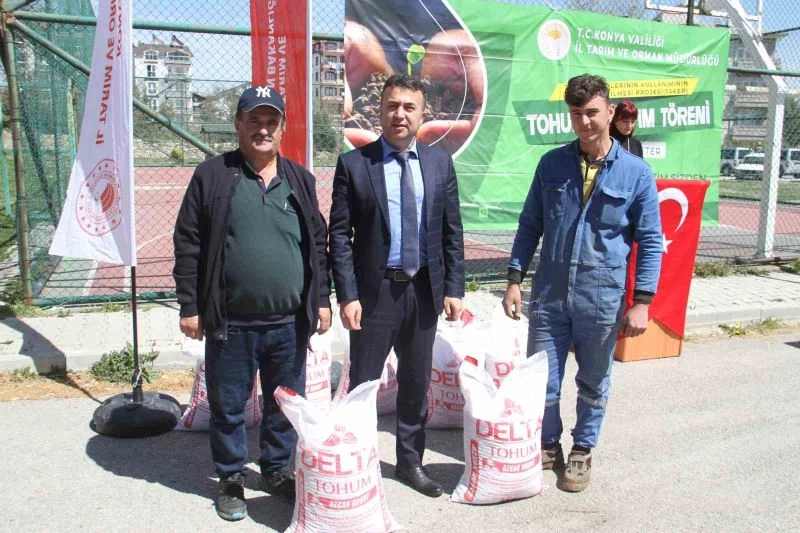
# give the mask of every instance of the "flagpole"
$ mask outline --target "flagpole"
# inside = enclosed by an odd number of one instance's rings
[[[143,370],[139,354],[136,273],[135,175],[133,165],[133,121],[131,19],[132,13],[131,0],[110,0],[99,4],[96,33],[79,145],[63,210],[50,249],[51,254],[87,258],[130,266],[134,367],[131,379],[132,393],[122,393],[106,399],[93,413],[92,428],[99,433],[116,437],[142,437],[156,435],[173,429],[181,416],[180,403],[166,394],[142,391]]]
[[[131,294],[132,316],[133,339],[134,371],[131,382],[133,387],[132,394],[132,401],[139,404],[143,403],[144,397],[142,386],[142,375],[138,345],[137,295],[136,282],[136,266],[131,266]]]

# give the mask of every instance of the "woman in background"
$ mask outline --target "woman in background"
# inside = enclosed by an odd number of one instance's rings
[[[637,156],[643,157],[642,143],[633,136],[638,113],[636,105],[631,100],[623,100],[616,106],[610,130],[611,136],[617,140],[624,149]]]

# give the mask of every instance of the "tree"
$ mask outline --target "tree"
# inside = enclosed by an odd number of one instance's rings
[[[786,95],[785,100],[783,128],[783,147],[796,147],[800,146],[800,99],[796,96]]]
[[[322,105],[314,109],[313,120],[313,137],[314,147],[316,152],[337,152],[338,137],[337,132],[333,129],[332,111],[329,106]]]

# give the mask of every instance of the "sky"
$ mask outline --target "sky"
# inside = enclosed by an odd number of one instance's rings
[[[202,94],[207,94],[249,79],[251,72],[250,37],[189,33],[176,33],[177,37],[185,42],[194,55],[192,68],[194,77],[193,89]],[[194,0],[134,0],[134,19],[166,21],[199,25],[226,26],[240,28],[250,28],[249,0],[219,0],[215,2],[198,2]],[[312,31],[316,33],[331,33],[341,35],[343,31],[344,1],[312,0],[313,25]],[[150,42],[153,33],[168,43],[172,32],[152,32],[148,30],[135,30],[134,38],[141,41]]]
[[[194,0],[134,0],[134,19],[160,20],[220,26],[249,27],[249,0],[218,0],[214,2],[198,2]],[[237,80],[248,78],[250,70],[249,38],[245,37],[215,36],[204,34],[179,34],[195,54],[194,71],[196,79]],[[312,0],[312,32],[325,33],[341,34],[343,30],[344,0]],[[797,0],[764,0],[764,32],[800,26],[800,10],[797,6]],[[778,52],[782,69],[800,71],[800,30],[790,33],[780,41]],[[506,0],[510,3],[546,6],[560,8],[574,5],[575,0]],[[741,0],[747,12],[755,13],[757,0]],[[673,5],[686,4],[686,0],[649,0],[662,5]],[[139,31],[134,37],[148,41],[151,32]],[[167,40],[170,34],[162,31],[160,37]],[[647,17],[655,16],[656,11],[648,10]],[[595,0],[600,4],[618,0]],[[205,82],[206,87],[214,82]]]
[[[194,55],[193,67],[194,89],[201,93],[207,93],[250,78],[250,52],[249,37],[227,36],[183,32],[175,35],[187,44]],[[134,19],[203,25],[249,28],[249,0],[218,0],[214,2],[199,2],[195,0],[133,0]],[[312,0],[312,31],[316,33],[342,34],[345,0]],[[763,0],[764,8],[763,31],[771,31],[800,26],[800,10],[796,0]],[[800,30],[790,33],[780,41],[778,51],[781,67],[787,70],[800,71]],[[560,8],[574,6],[578,0],[505,0],[510,3],[546,6]],[[173,32],[152,32],[148,30],[135,30],[134,39],[147,42],[151,40],[153,33],[168,43]],[[674,5],[685,4],[687,0],[649,0],[654,3]],[[741,0],[746,10],[751,13],[755,13],[756,0]],[[619,0],[595,0],[600,4]],[[651,10],[646,15],[651,18],[657,13]],[[90,0],[95,7],[98,0]]]
[[[766,32],[784,30],[800,26],[800,9],[796,0],[762,0],[763,9],[762,32]],[[783,70],[799,72],[800,68],[800,31],[789,32],[789,33],[778,42],[777,57]],[[742,5],[749,14],[755,15],[757,11],[757,0],[741,0]],[[653,3],[675,5],[685,5],[687,0],[649,0]],[[796,78],[790,85],[798,86],[800,79]]]

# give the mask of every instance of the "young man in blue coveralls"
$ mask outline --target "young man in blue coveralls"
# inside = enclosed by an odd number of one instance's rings
[[[573,345],[577,364],[577,420],[572,432],[573,442],[562,481],[562,489],[573,492],[585,490],[590,480],[592,449],[596,446],[609,392],[614,349],[618,333],[631,337],[643,334],[648,324],[648,307],[656,291],[661,264],[662,238],[657,189],[651,169],[642,159],[626,151],[608,134],[615,106],[609,101],[609,86],[602,77],[584,74],[570,79],[564,94],[577,140],[546,153],[540,161],[522,211],[509,262],[508,283],[502,306],[509,317],[519,318],[521,310],[521,281],[541,240],[540,262],[534,276],[529,309],[528,355],[545,349],[550,364],[542,433],[543,469],[564,469],[560,437],[563,429],[559,405],[568,349]],[[627,264],[633,243],[638,243],[633,305],[624,315]]]

